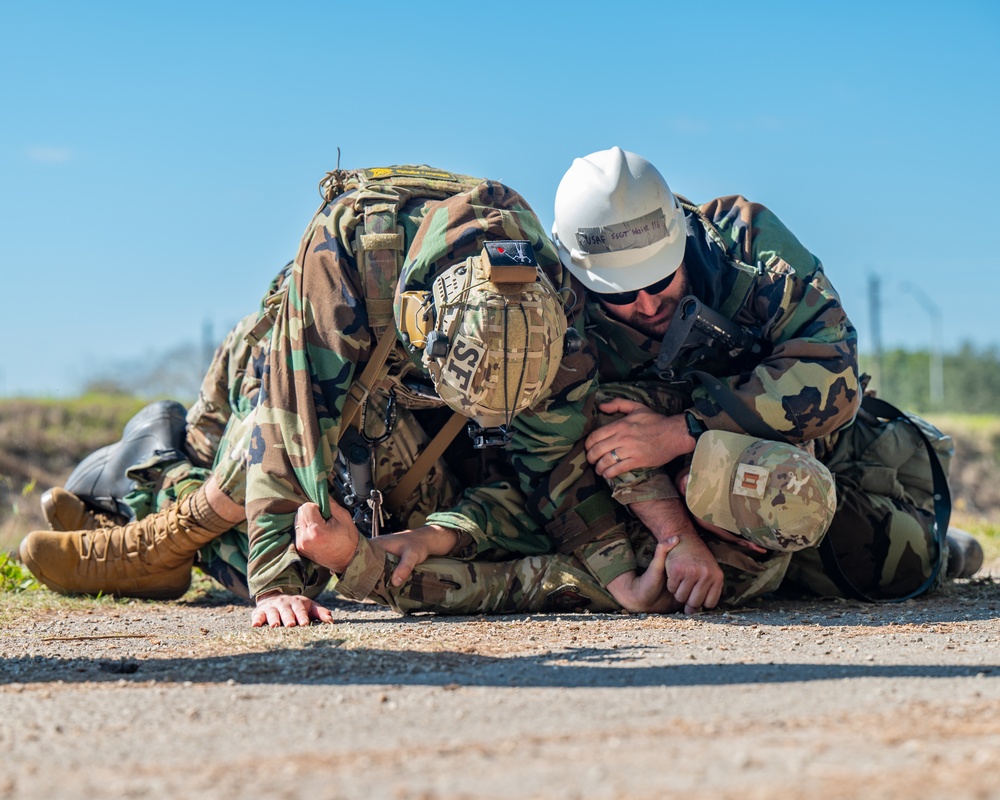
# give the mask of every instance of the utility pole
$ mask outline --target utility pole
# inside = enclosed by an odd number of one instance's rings
[[[211,319],[204,318],[202,328],[202,343],[201,350],[202,366],[201,375],[206,373],[214,355],[215,346],[213,334],[213,327]]]
[[[942,345],[943,347],[942,315],[940,307],[921,289],[913,283],[905,282],[900,287],[902,291],[911,294],[923,308],[930,318],[931,326],[931,338],[929,368],[929,389],[931,406],[935,410],[940,410],[943,405],[944,395],[943,364]]]
[[[877,274],[873,273],[869,277],[869,314],[874,360],[874,376],[873,384],[882,397],[891,395],[883,369],[883,353],[881,333],[881,311],[880,280]]]

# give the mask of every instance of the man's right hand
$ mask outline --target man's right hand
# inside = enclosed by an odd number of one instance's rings
[[[701,610],[714,608],[718,604],[724,584],[724,574],[708,547],[693,531],[690,535],[681,536],[680,541],[666,557],[667,588],[678,601],[684,604],[685,613],[690,614]]]
[[[251,626],[256,627],[266,626],[273,627],[285,627],[308,626],[313,619],[327,623],[334,623],[333,614],[326,608],[307,597],[300,595],[289,595],[276,592],[263,595],[257,599],[257,605],[251,615]]]
[[[295,547],[300,554],[337,574],[342,573],[348,566],[358,547],[359,533],[350,513],[336,503],[331,503],[331,515],[329,520],[324,519],[316,503],[304,503],[297,511],[294,523]]]

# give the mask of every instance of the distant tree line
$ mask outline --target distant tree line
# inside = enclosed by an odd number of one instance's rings
[[[872,376],[870,387],[876,389],[879,396],[902,408],[920,413],[943,412],[978,414],[1000,414],[1000,350],[994,345],[980,350],[970,344],[964,344],[957,352],[940,354],[939,361],[941,378],[940,399],[932,397],[935,369],[934,354],[924,350],[911,351],[899,349],[885,351],[880,360],[871,354],[861,354],[860,368]]]
[[[145,358],[109,365],[85,382],[82,388],[85,393],[137,396],[151,398],[170,398],[188,405],[196,399],[211,353],[192,343],[185,343],[166,351],[151,354]]]

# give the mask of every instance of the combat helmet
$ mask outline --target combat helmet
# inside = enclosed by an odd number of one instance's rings
[[[536,216],[520,195],[503,185],[490,181],[441,202],[424,219],[408,252],[395,297],[394,315],[401,342],[430,378],[439,397],[454,410],[471,419],[470,430],[476,446],[510,443],[512,417],[542,401],[556,376],[564,352],[567,323],[562,298],[542,267],[558,266],[558,259]]]

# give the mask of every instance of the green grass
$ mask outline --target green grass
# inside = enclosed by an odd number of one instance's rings
[[[965,435],[977,438],[996,441],[1000,440],[1000,415],[943,413],[935,413],[923,415],[927,420],[944,432],[953,435]]]
[[[958,513],[953,513],[951,520],[952,525],[967,531],[976,537],[984,549],[984,562],[988,564],[1000,560],[1000,522]]]
[[[6,554],[0,554],[0,592],[11,592],[15,593],[38,590],[42,587],[25,567]]]

